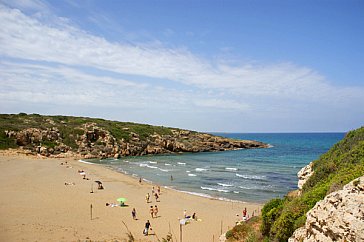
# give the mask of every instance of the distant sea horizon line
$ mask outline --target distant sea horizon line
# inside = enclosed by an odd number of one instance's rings
[[[349,130],[347,131],[306,131],[302,131],[282,132],[240,132],[236,131],[232,132],[228,131],[198,131],[196,132],[200,132],[212,134],[251,134],[311,134],[330,133],[346,133],[351,131]]]

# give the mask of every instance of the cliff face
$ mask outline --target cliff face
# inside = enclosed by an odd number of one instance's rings
[[[276,198],[266,203],[262,210],[262,234],[267,237],[272,241],[312,241],[364,241],[363,234],[364,223],[363,205],[364,199],[363,195],[364,165],[364,126],[355,130],[348,132],[343,139],[336,144],[327,152],[298,172],[298,192],[292,192],[283,198]],[[360,177],[360,182],[354,180]]]
[[[345,185],[343,189],[330,194],[320,201],[306,214],[307,218],[305,225],[295,231],[293,235],[289,240],[290,242],[303,241],[364,241],[364,176],[363,176]]]
[[[91,120],[87,119],[81,124],[74,123],[63,121],[57,123],[50,117],[37,120],[45,121],[40,124],[34,123],[32,119],[29,121],[27,116],[22,118],[22,129],[18,130],[7,129],[3,131],[6,138],[15,142],[17,146],[24,147],[34,154],[59,157],[72,155],[87,158],[94,158],[99,157],[103,158],[125,156],[136,156],[152,154],[158,154],[192,152],[223,151],[227,150],[255,148],[264,148],[269,147],[265,144],[257,141],[241,140],[234,140],[208,134],[184,130],[115,122],[102,120],[99,124],[96,122],[85,122]]]

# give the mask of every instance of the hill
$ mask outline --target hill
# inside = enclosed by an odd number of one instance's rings
[[[88,158],[101,158],[127,156],[136,156],[152,154],[160,154],[190,152],[197,152],[220,151],[248,148],[267,148],[266,144],[255,141],[230,139],[199,132],[172,128],[127,122],[120,122],[101,119],[82,117],[60,116],[44,116],[37,114],[29,114],[22,113],[18,114],[0,114],[0,149],[17,148],[21,148],[33,154],[38,154],[55,157],[61,157],[67,155]]]
[[[364,127],[350,132],[341,141],[336,144],[326,153],[322,155],[319,159],[312,162],[301,170],[298,174],[300,181],[298,182],[299,190],[288,193],[283,199],[277,198],[266,203],[262,210],[261,225],[260,231],[254,235],[255,240],[274,241],[287,241],[296,229],[301,229],[305,225],[306,236],[310,235],[312,241],[315,241],[312,236],[313,230],[321,232],[323,237],[326,237],[328,241],[333,240],[341,240],[340,238],[349,238],[343,232],[346,228],[350,229],[362,226],[363,228],[364,220],[358,225],[352,224],[336,219],[335,226],[328,226],[328,220],[319,221],[320,214],[326,214],[330,209],[332,217],[334,212],[330,207],[339,207],[346,208],[346,210],[334,211],[342,217],[349,218],[358,208],[363,215],[364,200],[360,201],[353,196],[364,196],[363,188],[352,190],[347,193],[342,188],[351,181],[355,185],[347,185],[350,189],[356,185],[361,184],[359,180],[354,180],[364,175]],[[235,238],[239,238],[239,241],[246,241],[247,236],[239,236],[239,231],[235,228],[234,233],[230,232],[231,241]],[[356,204],[356,210],[344,205],[342,199],[333,199],[332,197],[338,198],[343,197],[352,204]],[[304,235],[296,241],[306,241]],[[306,216],[310,217],[309,225],[306,222]],[[341,230],[341,235],[336,232]],[[332,229],[336,226],[337,230]],[[355,234],[352,230],[350,233]],[[341,195],[345,192],[345,196]],[[314,210],[311,209],[315,206]]]

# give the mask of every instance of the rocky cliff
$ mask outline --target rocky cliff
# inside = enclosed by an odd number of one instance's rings
[[[87,158],[94,158],[98,157],[103,158],[125,156],[136,156],[152,154],[158,154],[192,152],[223,151],[227,150],[257,148],[264,148],[269,147],[265,144],[257,141],[241,140],[234,140],[208,134],[178,129],[159,127],[138,124],[83,118],[62,117],[40,116],[33,117],[29,115],[21,115],[16,121],[22,124],[14,126],[14,119],[3,119],[3,134],[8,141],[13,140],[17,146],[26,148],[34,154],[40,154],[46,156],[54,156],[59,157],[68,155],[72,155]]]
[[[313,174],[314,173],[312,168],[313,164],[313,162],[310,162],[309,164],[304,167],[297,173],[298,181],[298,187],[299,191],[298,194],[299,196],[302,192],[303,185],[304,185]]]
[[[364,205],[363,189],[364,175],[364,126],[355,130],[348,132],[343,139],[331,147],[330,150],[302,169],[298,173],[299,178],[297,191],[292,191],[283,198],[275,198],[265,204],[262,210],[262,225],[261,227],[262,235],[272,241],[363,241],[364,227],[363,221],[364,217],[363,211]]]
[[[345,185],[343,189],[330,194],[320,201],[306,214],[307,218],[305,225],[295,231],[293,235],[289,240],[290,242],[317,241],[364,241],[364,176],[363,176]]]

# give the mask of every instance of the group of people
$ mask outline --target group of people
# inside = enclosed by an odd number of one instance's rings
[[[157,193],[155,190],[154,185],[151,192],[153,197],[154,195],[156,202],[160,202],[159,199],[159,195],[160,197],[161,191],[160,186],[157,187]],[[150,200],[151,196],[150,193],[147,193],[145,199],[146,197],[146,202],[148,203],[152,202]]]
[[[187,215],[187,211],[185,209],[183,213],[184,213],[184,218],[189,219],[193,218],[191,219],[196,220],[197,220],[197,216],[195,212],[191,215],[193,216],[190,215]]]
[[[86,172],[83,170],[78,170],[79,175],[83,176],[83,179],[89,180],[90,179],[86,177]]]
[[[153,208],[153,206],[150,206],[150,213],[152,218],[157,218],[158,216],[159,209],[158,208],[156,204]]]
[[[151,192],[152,193],[147,193],[145,197],[146,201],[146,203],[151,203],[151,196],[154,196],[156,202],[160,202],[159,198],[161,194],[161,190],[160,186],[157,186],[156,190],[154,186],[153,185]],[[158,216],[159,209],[157,205],[151,205],[149,209],[149,211],[151,215],[152,218],[157,218]],[[149,233],[149,230],[152,230],[152,228],[149,220],[147,220],[145,224],[145,226],[143,230],[143,233],[146,237]],[[133,208],[131,213],[133,220],[138,220],[137,217],[137,213],[135,208]],[[142,179],[140,176],[139,180],[139,184],[142,184]]]
[[[149,230],[152,230],[151,225],[149,220],[147,220],[145,224],[145,226],[143,230],[143,234],[146,236],[150,235],[149,234]],[[137,213],[135,208],[133,208],[131,213],[132,215],[133,220],[138,220],[137,217]],[[155,204],[155,208],[154,210],[152,206],[151,205],[151,209],[153,209],[153,214],[155,214],[156,217],[158,213],[158,209],[156,205]],[[153,217],[153,215],[151,216]]]

